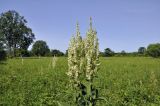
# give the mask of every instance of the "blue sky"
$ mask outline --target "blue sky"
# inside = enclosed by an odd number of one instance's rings
[[[93,20],[93,25],[96,29],[98,33],[99,42],[101,51],[108,47],[117,52],[124,50],[129,52],[136,51],[141,46],[147,47],[147,44],[160,42],[160,0],[0,0],[0,13],[4,12],[8,10],[16,10],[20,15],[24,16],[28,23],[27,25],[31,28],[35,34],[37,40],[42,40],[46,41],[50,48],[51,49],[58,49],[64,52],[67,49],[69,41],[71,37],[75,32],[75,28],[77,20],[79,22],[80,26],[81,35],[84,36],[89,26],[89,17],[91,16]]]

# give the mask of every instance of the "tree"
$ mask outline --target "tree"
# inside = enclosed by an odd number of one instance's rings
[[[19,13],[15,11],[8,11],[6,12],[1,14],[0,17],[0,37],[2,42],[3,40],[3,45],[4,43],[6,47],[9,51],[10,55],[15,56],[16,56],[16,50],[20,49],[20,50],[24,49],[22,50],[27,50],[28,48],[35,38],[34,34],[32,32],[31,28],[27,27],[27,22],[25,18],[24,20],[24,17],[19,15]]]
[[[150,44],[147,48],[147,53],[149,56],[156,57],[160,57],[160,43],[155,43],[157,44]]]
[[[114,50],[113,52],[110,48],[106,48],[104,51],[104,55],[107,57],[113,56],[114,54]]]
[[[124,57],[127,53],[123,50],[121,52],[122,57],[123,55]]]
[[[100,51],[99,54],[100,57],[104,57],[105,55],[105,53]]]
[[[37,56],[47,56],[45,55],[49,54],[50,50],[46,42],[42,40],[40,40],[36,41],[33,45],[32,49],[32,53]]]
[[[138,53],[141,54],[145,54],[146,50],[146,48],[145,47],[141,47],[138,49]]]
[[[63,56],[64,54],[64,53],[58,50],[54,49],[55,50],[51,50],[51,55],[54,56]]]
[[[68,48],[65,53],[65,56],[68,56]]]
[[[6,58],[6,53],[3,48],[3,44],[0,42],[0,61],[3,60],[7,59]]]

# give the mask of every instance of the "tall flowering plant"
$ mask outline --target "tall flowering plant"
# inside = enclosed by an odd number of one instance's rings
[[[93,80],[99,68],[100,63],[99,60],[99,45],[97,36],[97,32],[92,28],[92,20],[90,17],[90,27],[86,34],[86,36],[83,40],[80,34],[78,22],[77,25],[76,32],[76,36],[74,36],[71,38],[68,50],[68,70],[67,75],[69,76],[72,87],[75,90],[76,94],[76,102],[78,105],[79,106],[94,106],[96,105],[96,101],[98,97],[98,91],[93,85]]]

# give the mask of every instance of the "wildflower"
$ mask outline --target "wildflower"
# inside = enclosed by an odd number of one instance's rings
[[[96,98],[98,94],[97,93],[97,89],[94,88],[92,82],[93,84],[93,80],[96,75],[97,70],[98,71],[100,63],[99,62],[99,45],[97,36],[97,32],[92,28],[92,20],[90,17],[90,27],[87,33],[86,34],[86,38],[82,39],[81,35],[80,37],[79,25],[77,22],[76,31],[76,36],[72,36],[72,37],[69,44],[68,53],[68,70],[67,75],[69,76],[70,80],[70,81],[73,85],[73,87],[77,90],[82,90],[76,95],[79,95],[75,98],[78,98],[76,102],[80,105],[82,101],[84,101],[88,104],[89,102],[89,106],[94,106],[96,100],[97,100]],[[89,99],[84,99],[87,98]]]

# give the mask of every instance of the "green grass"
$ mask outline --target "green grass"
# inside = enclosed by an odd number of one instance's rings
[[[52,58],[44,58],[38,59],[34,58],[24,59],[23,65],[21,59],[10,59],[5,62],[0,63],[0,105],[9,106],[13,106],[22,105],[27,106],[36,105],[34,106],[44,105],[59,106],[57,105],[68,106],[74,106],[74,98],[72,92],[69,87],[68,78],[66,74],[67,68],[67,58],[61,57],[57,60],[55,68],[52,67]],[[95,79],[95,85],[99,91],[99,96],[106,99],[98,102],[99,106],[130,106],[138,105],[143,106],[149,105],[158,106],[160,105],[160,59],[149,58],[141,57],[112,57],[110,58],[100,58],[101,64],[100,69],[98,73],[98,78]]]

